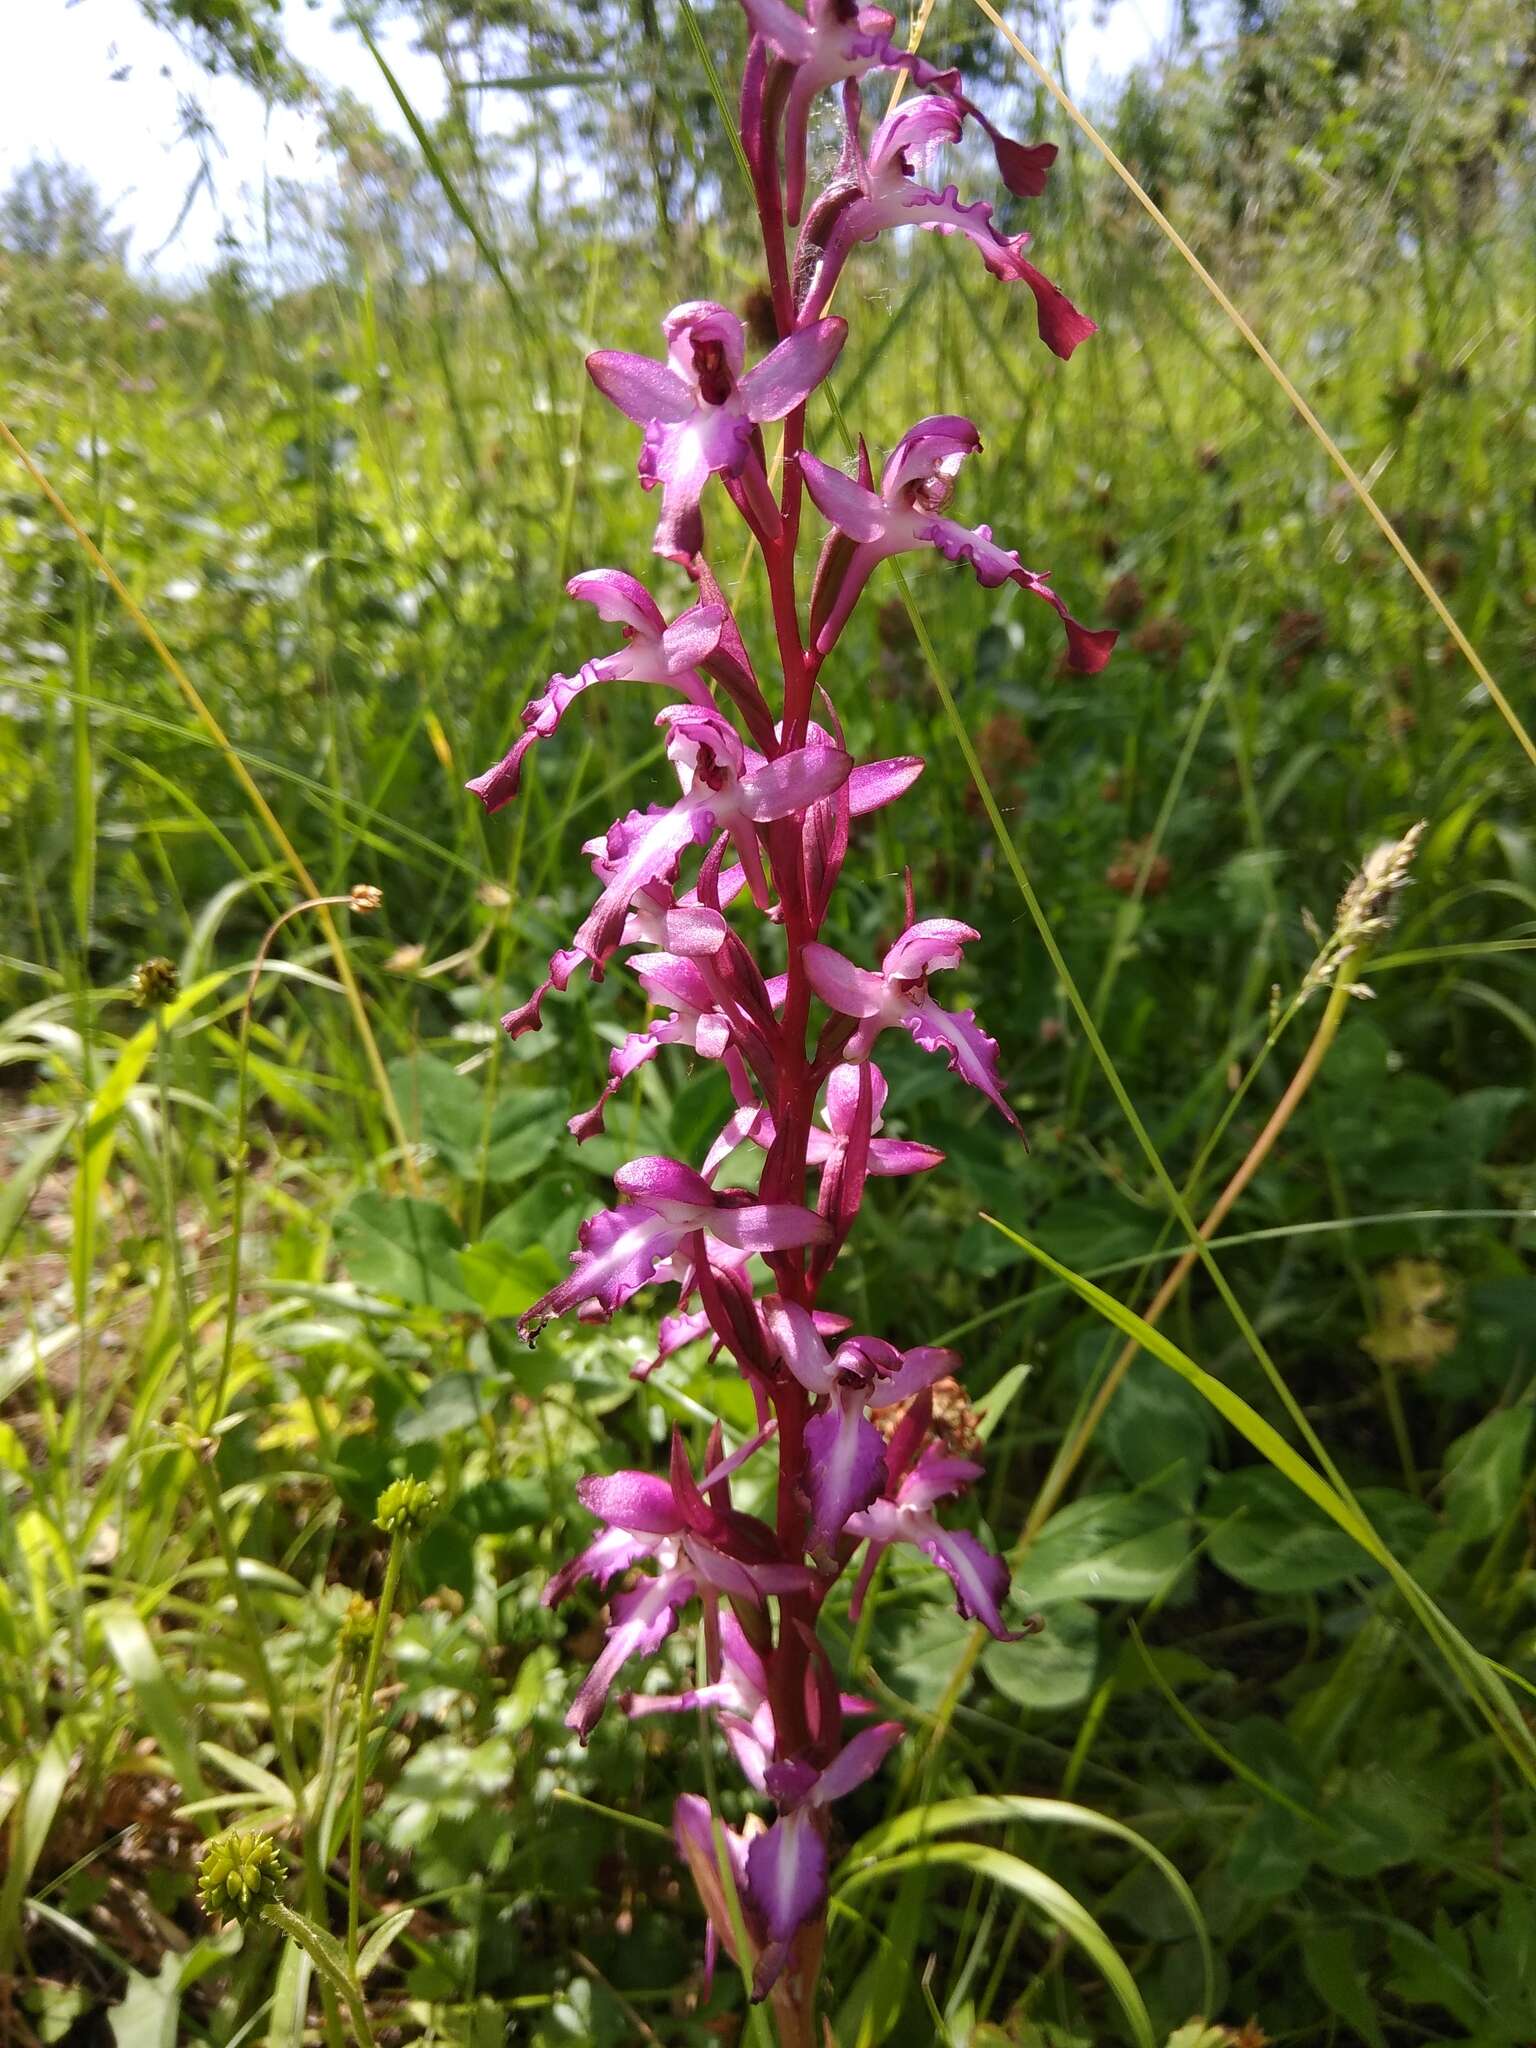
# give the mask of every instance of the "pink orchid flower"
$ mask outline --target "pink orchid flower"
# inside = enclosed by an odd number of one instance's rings
[[[831,1354],[810,1313],[800,1305],[772,1297],[764,1306],[764,1319],[780,1360],[807,1391],[828,1403],[806,1425],[812,1549],[830,1550],[852,1515],[870,1506],[887,1486],[886,1441],[865,1415],[906,1401],[959,1369],[955,1352],[937,1347],[915,1347],[903,1352],[884,1340],[864,1336],[847,1338]]]
[[[876,68],[905,72],[914,85],[937,92],[977,119],[991,141],[1007,189],[1022,196],[1038,196],[1057,152],[1054,145],[1022,145],[1005,136],[960,93],[960,72],[940,69],[892,41],[896,18],[883,8],[857,5],[857,0],[809,0],[803,16],[783,0],[742,0],[753,31],[793,73],[784,104],[785,209],[791,226],[800,221],[804,198],[810,109],[819,93],[841,82],[860,79]]]
[[[812,321],[823,311],[852,249],[888,230],[914,225],[943,234],[961,234],[974,244],[991,274],[1007,282],[1023,282],[1035,296],[1040,339],[1064,361],[1097,327],[1023,254],[1031,239],[1026,233],[1007,238],[995,228],[989,202],[961,203],[955,184],[932,190],[921,174],[940,147],[960,141],[966,116],[962,104],[937,96],[906,102],[877,124],[866,152],[860,140],[858,88],[850,83],[846,89],[848,126],[844,155],[837,176],[809,215],[801,242],[802,268],[815,267],[798,318]]]
[[[954,479],[966,457],[981,450],[980,435],[972,422],[960,416],[933,416],[915,423],[897,444],[885,466],[878,494],[871,487],[866,457],[861,457],[861,479],[852,479],[806,452],[798,458],[807,488],[818,509],[853,545],[833,584],[820,575],[812,609],[817,650],[823,655],[830,651],[874,567],[882,560],[921,547],[931,547],[952,561],[968,563],[982,586],[992,588],[1010,580],[1052,606],[1065,624],[1071,666],[1083,673],[1097,673],[1107,664],[1117,636],[1113,630],[1094,631],[1082,627],[1051,588],[1047,575],[1022,568],[1016,553],[997,545],[988,526],[969,528],[943,514],[953,493]]]
[[[967,1532],[943,1529],[932,1512],[939,1501],[961,1491],[981,1476],[983,1467],[969,1460],[949,1456],[932,1444],[901,1481],[893,1498],[880,1498],[848,1518],[847,1533],[870,1541],[853,1606],[856,1610],[882,1550],[894,1542],[914,1545],[952,1580],[960,1618],[980,1622],[997,1640],[1018,1640],[1032,1630],[1009,1631],[1000,1612],[1010,1584],[1007,1564]]]
[[[746,1202],[733,1192],[718,1192],[693,1169],[665,1157],[650,1156],[629,1162],[615,1173],[613,1181],[626,1202],[616,1209],[600,1212],[582,1225],[571,1274],[532,1306],[518,1321],[519,1333],[530,1338],[546,1321],[582,1307],[600,1320],[611,1315],[656,1276],[657,1268],[691,1237],[713,1238],[745,1256],[820,1242],[829,1232],[824,1220],[796,1204]]]
[[[1020,1122],[1004,1095],[998,1074],[998,1046],[978,1025],[973,1011],[950,1011],[937,1004],[927,990],[930,974],[960,966],[965,945],[979,938],[976,929],[952,919],[928,919],[913,924],[884,955],[879,971],[859,968],[838,951],[818,941],[807,945],[804,956],[808,977],[821,1000],[840,1014],[860,1021],[845,1051],[849,1061],[865,1059],[883,1030],[894,1027],[904,1028],[921,1048],[945,1055],[951,1071],[987,1096],[1017,1129]]]
[[[568,595],[594,605],[603,620],[620,625],[625,644],[614,653],[585,663],[575,677],[552,675],[542,694],[529,701],[521,715],[523,732],[500,762],[466,784],[492,814],[517,795],[524,759],[533,746],[553,735],[569,706],[588,689],[603,682],[632,681],[671,687],[692,703],[709,708],[713,701],[698,669],[720,643],[725,614],[721,605],[695,605],[669,626],[648,592],[635,578],[622,571],[601,569],[581,572],[567,584]]]
[[[666,363],[622,351],[597,351],[587,358],[588,373],[604,396],[645,431],[638,471],[644,488],[662,488],[662,507],[652,546],[655,552],[688,566],[704,545],[700,497],[711,473],[739,481],[745,504],[762,531],[777,534],[778,512],[768,488],[757,430],[762,424],[782,419],[804,402],[829,371],[846,337],[846,322],[832,317],[801,327],[744,375],[745,331],[739,317],[721,305],[701,300],[678,306],[661,322],[669,353]]]
[[[692,1476],[680,1434],[674,1431],[670,1478],[635,1470],[585,1477],[576,1485],[580,1502],[606,1525],[602,1533],[548,1582],[541,1600],[547,1606],[557,1605],[580,1582],[589,1578],[604,1586],[617,1574],[648,1558],[657,1564],[657,1574],[613,1601],[605,1645],[576,1695],[565,1721],[585,1742],[602,1713],[617,1675],[632,1657],[653,1655],[676,1625],[678,1613],[699,1589],[762,1606],[767,1596],[793,1592],[813,1582],[812,1572],[783,1558],[771,1528],[737,1510],[715,1506]],[[733,1467],[761,1443],[758,1437],[706,1475],[702,1489],[717,1489]]]

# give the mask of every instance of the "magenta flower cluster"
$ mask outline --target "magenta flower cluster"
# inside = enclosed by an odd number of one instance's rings
[[[875,1058],[883,1033],[900,1029],[1013,1122],[992,1037],[933,991],[978,933],[949,917],[915,918],[909,883],[903,927],[875,965],[856,964],[820,938],[858,821],[911,789],[921,760],[853,761],[822,672],[866,583],[885,558],[930,548],[992,587],[1013,581],[1061,615],[1071,668],[1094,674],[1108,661],[1115,635],[1081,627],[1042,574],[949,510],[960,469],[982,446],[972,421],[947,414],[918,420],[892,448],[877,482],[861,441],[854,476],[804,449],[807,400],[837,362],[848,328],[825,308],[858,245],[907,224],[968,238],[993,276],[1033,294],[1042,342],[1064,359],[1094,328],[994,224],[992,207],[927,180],[930,158],[978,122],[1010,192],[1038,195],[1056,150],[1002,136],[964,95],[960,79],[895,46],[890,15],[841,0],[743,0],[751,31],[740,109],[780,341],[749,368],[742,320],[713,302],[682,303],[664,319],[665,360],[599,350],[586,363],[598,390],[640,429],[639,481],[661,495],[653,549],[688,572],[699,600],[669,622],[645,586],[621,570],[587,570],[568,586],[620,632],[621,645],[533,698],[508,755],[470,785],[492,812],[515,796],[529,752],[554,735],[572,702],[599,683],[650,683],[671,694],[657,717],[678,793],[621,819],[586,847],[600,891],[541,986],[503,1021],[511,1035],[539,1028],[542,1003],[584,966],[595,981],[622,950],[654,1019],[615,1050],[602,1097],[570,1125],[579,1140],[597,1134],[612,1095],[668,1045],[722,1066],[736,1108],[698,1168],[664,1156],[634,1159],[614,1175],[620,1202],[584,1223],[569,1275],[522,1318],[526,1337],[554,1316],[606,1319],[651,1286],[676,1289],[644,1374],[695,1340],[734,1360],[754,1396],[758,1427],[727,1456],[717,1425],[699,1475],[675,1432],[667,1476],[627,1470],[584,1479],[577,1491],[599,1532],[546,1589],[552,1604],[584,1580],[612,1588],[605,1644],[578,1689],[567,1720],[584,1742],[622,1679],[631,1687],[694,1602],[702,1613],[704,1678],[687,1694],[622,1693],[631,1716],[707,1707],[771,1819],[719,1834],[703,1799],[679,1800],[675,1832],[708,1913],[710,1949],[723,1942],[762,1997],[773,1990],[786,2039],[809,2040],[827,1894],[829,1807],[875,1773],[903,1730],[841,1691],[817,1623],[833,1585],[852,1573],[854,1614],[884,1549],[909,1544],[950,1579],[958,1611],[1005,1640],[1006,1565],[947,1515],[981,1471],[934,1430],[934,1389],[959,1369],[953,1352],[857,1332],[821,1299],[871,1179],[929,1172],[943,1160],[932,1146],[881,1134],[887,1088]],[[705,555],[704,493],[717,476],[761,552],[775,622],[776,712]],[[845,141],[827,188],[805,204],[810,112],[827,88],[839,90]],[[900,74],[914,91],[863,138],[860,82],[872,71]],[[753,1460],[776,1461],[771,1523],[733,1505],[732,1479]],[[795,556],[806,495],[830,528],[803,608]],[[727,1160],[757,1159],[755,1190],[719,1182]],[[782,479],[776,492],[763,428],[782,422]],[[751,909],[768,959],[748,945]]]

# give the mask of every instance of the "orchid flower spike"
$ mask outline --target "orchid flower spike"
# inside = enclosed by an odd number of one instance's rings
[[[600,569],[580,572],[566,585],[569,596],[593,604],[601,618],[620,627],[625,644],[616,652],[584,664],[574,679],[558,673],[550,678],[543,693],[530,700],[521,714],[522,733],[501,761],[465,785],[493,813],[517,795],[525,756],[535,744],[552,736],[573,700],[598,683],[627,680],[672,687],[691,703],[708,708],[713,702],[698,669],[719,644],[726,615],[721,605],[695,605],[669,626],[645,587],[622,570]]]
[[[822,313],[853,248],[886,230],[916,225],[945,235],[959,233],[971,241],[993,275],[1007,282],[1023,282],[1035,297],[1040,338],[1063,361],[1097,328],[1024,254],[1030,236],[1005,237],[994,227],[991,204],[983,200],[963,204],[954,183],[933,190],[921,173],[943,145],[959,142],[966,117],[962,103],[933,95],[905,103],[886,116],[874,130],[867,153],[860,144],[858,87],[847,85],[848,144],[838,178],[808,216],[798,256],[808,284],[798,317],[809,322]]]
[[[945,1054],[951,1071],[982,1093],[1019,1129],[1019,1120],[1004,1095],[998,1073],[998,1046],[978,1025],[973,1011],[948,1011],[936,1003],[927,990],[931,973],[960,966],[965,945],[980,937],[974,928],[952,919],[928,919],[914,924],[887,950],[878,971],[859,968],[835,949],[814,940],[803,951],[807,973],[815,992],[831,1009],[860,1022],[845,1052],[850,1061],[864,1060],[882,1031],[895,1025],[905,1030],[922,1049]]]
[[[597,351],[587,357],[588,372],[603,395],[645,432],[638,466],[644,488],[662,487],[662,507],[653,542],[654,551],[688,567],[704,546],[700,496],[711,473],[739,481],[742,506],[765,533],[776,537],[780,518],[768,487],[757,428],[781,419],[800,406],[828,373],[846,337],[846,322],[832,317],[801,327],[744,375],[745,334],[741,319],[722,305],[701,300],[676,307],[661,323],[669,354],[666,363],[620,351]]]
[[[981,450],[980,435],[972,422],[960,416],[933,416],[917,422],[898,442],[884,468],[879,493],[805,452],[798,457],[810,496],[831,524],[853,544],[838,563],[836,577],[819,576],[811,612],[818,653],[825,656],[833,646],[871,572],[879,561],[923,546],[931,547],[950,560],[968,563],[982,586],[992,588],[1010,580],[1055,608],[1065,625],[1071,666],[1082,673],[1097,673],[1107,664],[1117,636],[1113,630],[1092,631],[1081,626],[1051,588],[1047,575],[1022,568],[1016,553],[996,544],[987,525],[971,529],[942,514],[954,490],[954,479],[966,457]]]

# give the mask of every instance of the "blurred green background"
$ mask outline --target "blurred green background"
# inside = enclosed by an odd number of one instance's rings
[[[679,1789],[698,1789],[699,1734],[611,1714],[583,1753],[560,1724],[599,1609],[545,1614],[545,1575],[585,1537],[574,1478],[594,1465],[654,1460],[674,1420],[747,1422],[751,1404],[695,1347],[643,1389],[628,1379],[652,1318],[552,1330],[529,1353],[511,1321],[560,1271],[606,1173],[637,1151],[699,1159],[730,1105],[720,1075],[672,1055],[645,1072],[580,1151],[563,1121],[592,1101],[610,1048],[640,1020],[619,970],[547,1008],[545,1029],[510,1046],[494,1027],[580,918],[592,890],[580,842],[664,791],[651,692],[601,691],[540,751],[517,807],[486,821],[461,783],[497,757],[550,671],[613,643],[561,592],[577,569],[620,565],[646,577],[667,609],[689,592],[650,556],[632,429],[597,400],[581,370],[592,345],[656,351],[657,320],[692,296],[747,306],[762,283],[742,185],[693,35],[672,0],[628,7],[475,1],[392,10],[446,70],[447,112],[411,111],[408,142],[351,98],[326,110],[335,184],[273,194],[268,247],[172,289],[127,262],[102,198],[59,163],[22,172],[0,204],[2,414],[160,634],[271,810],[264,823],[184,691],[10,448],[0,451],[0,2036],[137,2047],[303,2037],[307,1973],[296,1951],[216,1932],[191,1892],[199,1838],[234,1817],[267,1817],[335,1912],[325,1789],[339,1781],[356,1685],[343,1628],[354,1593],[377,1596],[384,1563],[371,1504],[403,1472],[431,1479],[443,1509],[409,1557],[366,1837],[367,1912],[399,1915],[368,1990],[389,2041],[668,2043],[737,2039],[741,1986],[700,1983],[702,1920],[662,1828]],[[1296,1002],[1351,872],[1378,843],[1427,826],[1395,929],[1279,1145],[1223,1228],[1222,1270],[1301,1407],[1394,1551],[1477,1650],[1503,1665],[1528,1717],[1532,1680],[1535,767],[1278,387],[1121,184],[961,0],[938,0],[922,47],[961,64],[1009,131],[1059,142],[1049,192],[1007,204],[1041,264],[1101,326],[1069,366],[1035,341],[1032,305],[997,285],[965,246],[921,235],[859,249],[838,297],[853,330],[834,380],[846,419],[882,453],[921,414],[972,415],[986,440],[955,505],[1123,638],[1105,674],[1063,673],[1048,614],[914,557],[909,585],[1014,847],[1129,1098],[1197,1218],[1239,1165],[1302,1059],[1323,998]],[[1017,1823],[1005,1840],[1077,1894],[1127,1959],[1162,2040],[1524,2044],[1536,2038],[1530,1788],[1389,1578],[1315,1512],[1189,1386],[1139,1356],[1057,1506],[1017,1561],[1018,1610],[1039,1609],[1042,1636],[984,1653],[910,1797],[1070,1796],[1155,1842],[1195,1887],[1215,1959],[1210,2003],[1189,1917],[1122,1840]],[[1527,723],[1536,650],[1536,23],[1514,0],[1287,0],[1190,16],[1095,107],[1107,139],[1215,271],[1365,478]],[[858,755],[922,752],[921,784],[857,835],[830,937],[866,960],[896,930],[910,866],[921,914],[958,914],[984,934],[948,1000],[975,1003],[1030,1134],[1027,1153],[930,1059],[884,1042],[890,1129],[943,1146],[945,1170],[879,1186],[839,1271],[837,1306],[901,1343],[956,1341],[989,1444],[983,1514],[1014,1548],[1059,1447],[1120,1348],[1107,1324],[981,1213],[1143,1306],[1183,1243],[1029,915],[887,571],[823,680]],[[963,1869],[853,1892],[832,1922],[829,2007],[839,2042],[1073,2045],[1129,2038],[1094,1965],[1046,1922]],[[968,1634],[929,1573],[892,1570],[867,1630],[838,1644],[920,1751]],[[255,94],[306,105],[276,8],[164,0],[151,13]],[[257,949],[307,892],[273,827],[325,895],[378,885],[383,907],[336,913],[381,1072],[310,914],[283,927],[250,1015],[246,1173],[236,1174],[241,1006]],[[1294,1438],[1294,1428],[1210,1278],[1197,1272],[1168,1314],[1170,1338]],[[723,493],[706,501],[712,559],[766,676],[771,655],[763,584]],[[184,998],[156,1025],[130,1007],[132,970],[150,955],[178,963]],[[730,92],[740,72],[739,9],[711,0],[691,12]],[[206,1442],[188,1442],[185,1369],[223,1393]],[[897,1801],[897,1772],[848,1803],[847,1840]],[[844,458],[825,399],[813,401],[810,443]],[[262,1661],[282,1700],[291,1756],[274,1749]],[[1061,24],[1012,18],[1049,64]]]

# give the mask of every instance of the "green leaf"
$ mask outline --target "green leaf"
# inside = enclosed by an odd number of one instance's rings
[[[551,1503],[548,1485],[541,1479],[498,1478],[481,1482],[460,1493],[454,1507],[454,1518],[473,1534],[506,1534],[528,1527],[542,1525],[551,1515]]]
[[[846,1877],[841,1888],[843,1893],[884,1881],[907,1870],[948,1866],[987,1880],[1015,1893],[1051,1924],[1077,1943],[1097,1968],[1119,2004],[1139,2048],[1155,2048],[1151,2021],[1131,1973],[1095,1918],[1053,1878],[1022,1859],[986,1845],[971,1843],[928,1844],[859,1868]]]
[[[381,1962],[396,1938],[414,1917],[415,1908],[409,1906],[387,1915],[378,1922],[361,1947],[357,1957],[356,1974],[359,1983],[365,1982],[371,1971]]]
[[[103,1603],[95,1613],[112,1656],[135,1693],[138,1705],[186,1799],[201,1800],[207,1792],[190,1732],[190,1717],[182,1696],[168,1674],[154,1642],[139,1615],[127,1604]]]
[[[465,1372],[454,1372],[439,1376],[429,1383],[421,1407],[403,1412],[395,1419],[393,1434],[397,1443],[405,1446],[435,1442],[478,1425],[491,1410],[499,1383],[493,1377]]]
[[[1145,1495],[1107,1494],[1078,1499],[1052,1516],[1023,1557],[1015,1582],[1017,1597],[1033,1608],[1066,1599],[1149,1600],[1162,1593],[1189,1557],[1189,1524],[1170,1517],[1166,1503]]]
[[[1474,1541],[1494,1536],[1504,1525],[1524,1489],[1529,1470],[1529,1446],[1535,1410],[1528,1404],[1517,1408],[1497,1410],[1452,1444],[1447,1455],[1445,1505],[1450,1524],[1464,1541]]]
[[[185,1957],[175,1952],[167,1952],[158,1975],[150,1977],[130,1971],[127,1992],[121,2003],[110,2011],[109,2018],[116,2048],[178,2048],[181,1980]]]
[[[513,1318],[522,1314],[559,1281],[559,1270],[549,1252],[537,1244],[522,1252],[514,1252],[495,1240],[482,1240],[467,1246],[458,1255],[459,1272],[464,1286],[488,1320]]]
[[[483,1178],[504,1184],[522,1178],[542,1165],[563,1138],[563,1099],[555,1090],[512,1087],[498,1100],[486,1092],[494,1083],[463,1076],[445,1061],[419,1053],[391,1064],[388,1072],[408,1128],[420,1136],[453,1172],[469,1182]]]
[[[1044,1630],[1014,1642],[993,1642],[981,1653],[981,1666],[997,1689],[1022,1706],[1039,1710],[1056,1710],[1079,1704],[1092,1693],[1100,1652],[1099,1619],[1093,1608],[1079,1601],[1065,1600],[1043,1607]]]
[[[1308,1977],[1330,2015],[1343,2020],[1371,2048],[1385,2048],[1385,2038],[1374,2006],[1365,1989],[1366,1979],[1355,1952],[1350,1928],[1338,1925],[1314,1925],[1305,1931],[1302,1944],[1303,1962]]]
[[[337,1217],[336,1235],[342,1261],[357,1284],[415,1306],[428,1306],[451,1311],[474,1311],[478,1305],[462,1284],[458,1259],[463,1239],[456,1223],[440,1205],[415,1196],[388,1196],[370,1189],[356,1194]]]
[[[1369,1568],[1355,1541],[1309,1506],[1282,1475],[1268,1466],[1250,1466],[1221,1476],[1208,1492],[1203,1509],[1210,1526],[1209,1553],[1214,1563],[1241,1583],[1268,1594],[1311,1592],[1337,1585]],[[1404,1549],[1417,1549],[1432,1531],[1434,1518],[1418,1504],[1388,1489],[1367,1489],[1361,1496],[1362,1507],[1369,1502],[1375,1526]]]

